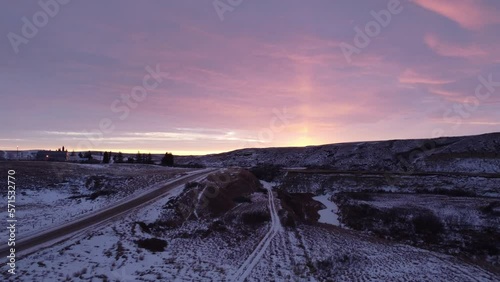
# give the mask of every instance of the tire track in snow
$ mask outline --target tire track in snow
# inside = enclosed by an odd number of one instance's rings
[[[255,249],[244,262],[236,272],[233,276],[232,281],[244,281],[248,276],[260,260],[269,246],[271,242],[277,233],[284,230],[281,224],[275,205],[273,192],[270,184],[264,182],[264,186],[268,193],[268,206],[271,216],[271,226],[269,230],[264,237],[259,243]]]
[[[295,264],[293,263],[292,262],[292,257],[294,257],[289,255],[294,253],[293,252],[290,247],[291,242],[287,242],[287,238],[285,238],[285,233],[280,233],[276,236],[278,236],[280,243],[280,247],[283,253],[283,257],[282,266],[280,266],[286,278],[286,274],[290,275],[290,277],[294,276],[290,269],[287,269],[283,266],[291,266]]]

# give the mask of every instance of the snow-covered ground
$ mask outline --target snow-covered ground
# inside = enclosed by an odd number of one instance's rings
[[[201,217],[184,221],[180,226],[172,226],[164,217],[167,206],[187,189],[184,185],[177,187],[158,200],[91,230],[79,233],[60,243],[21,258],[17,262],[17,273],[15,277],[7,274],[5,264],[0,267],[4,281],[500,281],[499,275],[451,256],[375,238],[336,226],[336,207],[328,195],[314,197],[328,208],[320,211],[320,222],[331,223],[318,225],[297,223],[296,227],[283,227],[279,216],[284,209],[272,183],[262,182],[265,191],[254,192],[248,197],[248,201],[232,208],[233,216],[245,205],[247,210],[268,209],[270,219],[257,224],[241,226],[232,224],[239,221],[232,219]],[[25,220],[41,220],[51,215],[48,209],[57,207],[59,213],[67,213],[58,217],[58,224],[84,210],[97,209],[136,193],[141,193],[176,177],[185,171],[154,170],[131,166],[123,166],[118,175],[110,172],[118,167],[109,167],[105,165],[95,169],[100,172],[95,175],[94,166],[77,166],[81,169],[87,169],[83,178],[63,174],[56,185],[48,187],[24,186],[24,210],[40,214],[18,214]],[[104,196],[91,200],[84,198],[67,199],[72,196],[90,193],[96,184],[94,180],[90,181],[88,175],[99,176],[107,175],[101,180],[103,187],[110,187],[123,182],[118,188],[129,192],[121,194],[120,198]],[[157,239],[166,244],[164,251],[151,251],[138,243],[146,239]],[[401,204],[402,200],[397,198],[379,199],[389,207]],[[238,176],[231,170],[226,170],[233,176]],[[51,226],[52,222],[47,222],[43,227]],[[149,228],[161,228],[153,232]]]
[[[35,167],[19,168],[17,176],[16,217],[19,223],[17,227],[18,238],[25,238],[44,230],[87,215],[112,204],[157,188],[158,188],[190,171],[184,169],[166,168],[156,166],[136,165],[121,165],[56,163],[34,162]],[[100,191],[104,191],[109,194],[91,197],[91,195]],[[1,211],[0,216],[6,218],[6,209]],[[40,175],[48,179],[36,179]],[[23,162],[11,164],[23,165]],[[2,230],[2,235],[6,231]],[[35,169],[39,171],[31,171]]]
[[[467,226],[471,228],[488,227],[497,228],[500,224],[500,218],[496,217],[488,216],[480,210],[490,203],[498,200],[488,198],[472,197],[452,197],[441,195],[401,194],[391,193],[393,194],[372,194],[372,200],[368,201],[363,201],[364,204],[383,209],[388,209],[396,207],[417,207],[429,209],[446,223]]]
[[[268,197],[269,201],[268,206],[271,216],[271,225],[267,233],[254,250],[248,257],[244,262],[233,275],[231,280],[236,281],[244,281],[252,272],[252,271],[259,262],[271,243],[279,232],[283,232],[284,230],[277,212],[274,195],[273,189],[273,183],[262,181],[261,182],[268,193]]]
[[[284,178],[281,184],[282,188],[289,192],[298,193],[312,193],[317,195],[336,192],[365,191],[396,192],[409,193],[422,192],[423,189],[431,192],[437,190],[463,190],[481,196],[494,197],[500,195],[500,178],[476,177],[463,176],[435,175],[430,176],[414,175],[390,175],[388,174],[370,175],[351,173],[293,173],[289,172]]]
[[[252,167],[261,164],[269,164],[292,168],[305,167],[326,167],[336,170],[347,171],[409,172],[487,173],[497,175],[500,171],[500,156],[498,152],[500,148],[500,132],[482,135],[431,139],[407,140],[394,140],[371,142],[356,142],[303,147],[277,148],[248,148],[225,153],[202,156],[182,156],[177,158],[177,162],[185,164],[198,164],[207,166],[222,167],[238,166],[243,167]]]
[[[137,222],[151,223],[160,218],[160,212],[167,202],[182,192],[184,186],[178,187],[159,200],[111,223],[85,234],[81,234],[51,248],[30,255],[18,261],[18,273],[16,277],[4,276],[7,281],[244,281],[330,281],[498,281],[499,276],[478,267],[463,262],[453,257],[407,246],[361,236],[354,232],[335,227],[299,226],[295,228],[283,228],[276,213],[281,207],[269,184],[263,183],[268,191],[268,207],[271,213],[270,223],[254,229],[250,236],[228,233],[212,233],[207,236],[167,236],[160,238],[168,243],[164,252],[154,252],[138,247],[137,240],[155,237],[140,228]],[[196,227],[197,221],[186,222]]]

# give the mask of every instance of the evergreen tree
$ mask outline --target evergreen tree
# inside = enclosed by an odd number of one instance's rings
[[[105,151],[103,155],[103,163],[107,164],[107,162],[108,164],[110,160],[108,152]]]
[[[92,155],[90,151],[89,150],[86,154],[85,152],[84,158],[87,158],[89,161],[92,160]]]
[[[167,152],[164,156],[161,161],[161,165],[166,166],[173,166],[174,162],[174,159],[173,154]]]
[[[83,158],[84,157],[82,153],[83,152],[79,152],[78,156],[81,158]]]
[[[149,154],[147,155],[145,163],[149,164],[153,164],[155,162],[153,162],[151,153],[147,153]]]
[[[118,154],[116,160],[117,163],[123,163],[124,160],[123,155],[121,152],[118,152]]]
[[[136,162],[138,163],[142,163],[143,161],[142,155],[141,155],[139,151],[136,156]]]

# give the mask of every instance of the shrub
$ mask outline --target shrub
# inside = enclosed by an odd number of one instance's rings
[[[164,240],[159,239],[155,238],[150,238],[148,239],[137,240],[136,242],[139,247],[147,249],[153,252],[159,252],[164,251],[167,246],[167,242]]]
[[[475,197],[477,196],[475,192],[462,189],[458,188],[450,189],[437,188],[431,190],[423,188],[425,189],[418,189],[417,188],[416,193],[421,194],[428,194],[443,195],[457,197]]]
[[[476,242],[475,247],[476,250],[481,251],[482,251],[490,256],[496,256],[500,254],[500,251],[498,247],[497,243],[493,242],[490,240],[477,240],[480,242]]]
[[[285,218],[284,223],[285,227],[291,227],[293,228],[297,226],[295,225],[297,225],[295,220],[293,216],[289,215]]]
[[[407,218],[411,216],[412,212],[412,210],[406,207],[396,206],[398,207],[393,207],[383,212],[380,212],[380,217],[383,223],[386,224],[403,223],[407,222]]]
[[[496,213],[495,210],[496,208],[500,208],[500,201],[494,201],[496,202],[492,202],[487,205],[480,208],[480,211],[486,214],[498,215],[497,211]]]
[[[261,164],[259,165],[251,168],[250,171],[256,178],[269,182],[273,181],[273,180],[281,174],[281,167],[276,165],[268,164]]]
[[[151,232],[150,228],[149,227],[146,223],[142,222],[134,222],[139,225],[142,231],[150,234]]]
[[[329,165],[308,165],[307,164],[306,169],[311,170],[329,170],[333,168]]]
[[[266,222],[270,220],[270,215],[266,212],[251,212],[247,213],[244,213],[241,217],[241,219],[244,224],[251,225],[255,225],[260,224]]]
[[[228,230],[225,226],[223,222],[219,220],[217,220],[212,223],[209,229],[210,230],[220,232],[224,232]]]
[[[194,163],[190,162],[192,163],[182,164],[174,164],[175,167],[184,168],[204,168],[207,167],[202,164],[198,163]]]
[[[251,203],[251,201],[248,197],[242,196],[238,196],[234,198],[233,197],[233,201],[237,203]]]
[[[364,192],[349,192],[347,193],[346,193],[351,199],[365,201],[372,201],[374,200],[372,195],[368,193]]]
[[[90,200],[94,200],[99,197],[102,196],[106,196],[111,195],[115,193],[114,191],[102,190],[100,191],[94,192],[88,197]]]
[[[420,214],[414,217],[412,221],[415,229],[415,232],[419,234],[425,234],[430,235],[439,234],[443,232],[444,230],[444,226],[442,222],[435,214],[430,211],[429,211],[424,214]]]
[[[185,188],[188,189],[195,188],[199,186],[199,183],[197,182],[188,182],[185,184]]]

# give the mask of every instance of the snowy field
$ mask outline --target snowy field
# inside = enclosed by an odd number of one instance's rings
[[[365,204],[372,205],[378,208],[389,209],[395,207],[407,206],[422,207],[430,209],[440,218],[447,222],[455,222],[464,225],[475,227],[498,227],[500,224],[500,218],[496,217],[486,216],[481,210],[482,207],[488,206],[489,203],[500,202],[500,199],[465,197],[451,197],[440,195],[428,195],[388,194],[373,194],[373,201],[366,201]]]
[[[23,162],[9,162],[1,164],[10,166],[15,165],[17,181],[16,214],[19,223],[17,226],[18,238],[24,238],[44,230],[89,214],[117,202],[161,186],[170,181],[183,175],[190,171],[185,169],[167,168],[158,166],[117,164],[109,165],[94,165],[67,163]],[[6,219],[6,210],[2,210],[0,216]]]
[[[281,206],[270,184],[264,183],[264,188],[268,190],[267,206],[271,214],[271,221],[252,229],[244,229],[244,234],[230,232],[239,228],[227,226],[229,230],[205,234],[202,225],[192,220],[180,229],[190,231],[184,236],[180,231],[168,233],[161,239],[166,241],[165,251],[153,252],[138,246],[137,241],[154,237],[140,228],[137,222],[153,222],[160,218],[162,207],[182,192],[185,186],[180,186],[158,201],[137,211],[87,233],[78,235],[49,249],[43,250],[20,260],[18,264],[19,273],[15,280],[5,276],[5,281],[214,281],[299,281],[498,281],[499,276],[478,267],[463,262],[453,257],[407,246],[367,237],[351,231],[328,225],[316,226],[299,225],[295,228],[283,228],[277,216]],[[319,196],[321,201],[329,201],[323,196]]]

